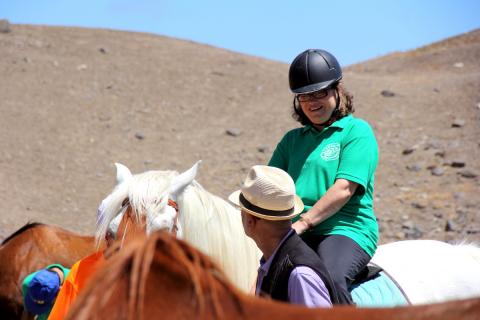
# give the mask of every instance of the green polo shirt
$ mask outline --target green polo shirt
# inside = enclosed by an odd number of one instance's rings
[[[374,173],[378,162],[378,146],[372,129],[367,122],[349,115],[335,122],[320,132],[312,126],[307,126],[289,131],[281,140],[271,158],[269,165],[280,168],[288,172],[295,182],[296,191],[303,201],[305,206],[304,212],[309,210],[326,192],[334,183],[336,179],[342,178],[358,184],[356,192],[340,210],[329,218],[304,234],[307,237],[314,235],[330,235],[334,234],[347,236],[357,242],[371,257],[376,249],[378,238],[378,225],[374,214],[373,207]]]

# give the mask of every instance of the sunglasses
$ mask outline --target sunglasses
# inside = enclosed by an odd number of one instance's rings
[[[317,100],[322,99],[328,96],[330,89],[331,88],[326,88],[328,89],[325,89],[306,94],[300,94],[296,95],[297,100],[300,102],[308,102]]]

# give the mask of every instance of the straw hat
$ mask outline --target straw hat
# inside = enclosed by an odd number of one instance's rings
[[[278,168],[261,165],[257,165],[252,167],[249,171],[241,189],[234,192],[229,196],[228,200],[248,213],[265,220],[289,220],[301,213],[304,207],[302,200],[296,194],[295,186],[291,177],[284,171]]]

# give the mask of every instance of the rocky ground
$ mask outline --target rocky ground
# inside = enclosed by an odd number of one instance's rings
[[[0,24],[0,111],[0,240],[29,221],[57,224],[77,232],[93,233],[96,207],[113,186],[115,175],[113,163],[120,162],[130,167],[134,173],[152,169],[185,170],[198,159],[204,160],[197,180],[208,190],[224,198],[240,185],[247,169],[254,164],[266,164],[282,134],[297,125],[290,116],[292,96],[289,92],[287,79],[288,65],[195,43],[149,34],[105,30]],[[451,241],[480,241],[480,29],[472,32],[408,52],[399,52],[345,68],[344,80],[355,97],[356,115],[372,123],[378,140],[381,156],[376,178],[375,209],[381,225],[381,243],[402,239],[430,238]]]

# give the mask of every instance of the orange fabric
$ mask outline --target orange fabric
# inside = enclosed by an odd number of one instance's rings
[[[65,317],[78,294],[84,288],[88,281],[105,260],[104,258],[103,251],[99,251],[75,263],[71,269],[56,299],[55,303],[47,320],[60,320]]]

